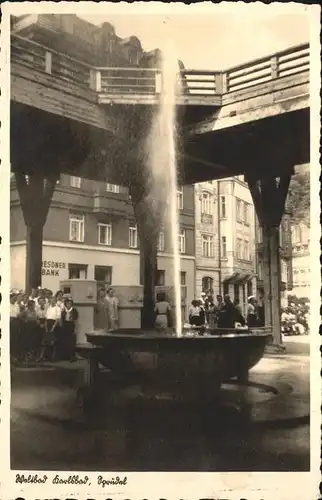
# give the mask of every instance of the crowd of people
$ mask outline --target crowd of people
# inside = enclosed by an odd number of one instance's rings
[[[71,361],[75,361],[76,331],[76,325],[78,317],[78,312],[70,295],[64,295],[60,290],[54,295],[52,291],[47,289],[33,289],[30,295],[20,291],[11,291],[10,296],[10,348],[12,358],[18,361],[31,360],[35,361],[68,359]]]
[[[10,353],[13,360],[20,361],[32,360],[37,362],[44,361],[65,360],[76,361],[75,354],[78,314],[71,295],[65,294],[60,290],[54,294],[50,289],[32,289],[30,295],[22,291],[12,290],[10,294]],[[94,328],[108,331],[118,328],[118,303],[112,288],[102,289],[98,291],[97,303],[94,309]]]
[[[281,323],[282,333],[285,335],[304,335],[309,333],[309,321],[310,307],[309,302],[301,303],[290,302],[289,306],[282,309],[281,314]]]
[[[66,295],[60,290],[54,294],[50,289],[33,289],[30,295],[20,291],[10,291],[10,346],[12,358],[20,361],[30,359],[37,361],[67,360],[75,361],[75,355],[78,311],[73,302],[71,295]],[[223,328],[247,327],[252,328],[263,327],[265,323],[263,301],[257,301],[254,296],[248,297],[248,301],[245,318],[238,300],[232,302],[229,295],[222,296],[218,294],[214,302],[212,294],[202,293],[200,298],[192,301],[188,311],[189,324],[196,327]],[[119,325],[118,312],[118,301],[111,287],[98,289],[96,304],[94,308],[94,326],[96,330],[112,331],[117,329]],[[286,335],[296,335],[307,334],[309,330],[309,303],[290,302],[287,308],[282,308],[281,321],[282,333]],[[155,305],[155,326],[158,330],[172,326],[173,322],[171,307],[165,293],[159,292]]]
[[[254,296],[248,297],[248,301],[246,319],[244,316],[238,300],[232,302],[229,295],[222,296],[218,294],[214,303],[212,295],[203,292],[200,298],[192,301],[189,310],[189,323],[193,326],[202,326],[207,325],[211,328],[223,328],[247,327],[259,327],[264,326],[264,321],[261,304],[258,303]]]
[[[191,326],[202,327],[208,326],[210,329],[215,328],[235,328],[235,326],[244,327],[259,327],[264,326],[264,307],[262,302],[258,303],[254,296],[249,296],[248,301],[246,319],[243,315],[238,300],[232,302],[229,295],[222,296],[217,294],[215,303],[211,294],[202,293],[200,298],[192,300],[191,304],[188,311],[189,323]],[[160,292],[157,296],[154,312],[155,314],[155,328],[162,329],[172,326],[173,321],[171,307],[170,303],[166,300],[166,293]]]

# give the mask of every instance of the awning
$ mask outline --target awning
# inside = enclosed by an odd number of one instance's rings
[[[224,283],[235,284],[243,284],[250,280],[253,276],[253,274],[248,273],[248,274],[240,272],[235,272],[231,275],[224,279]]]

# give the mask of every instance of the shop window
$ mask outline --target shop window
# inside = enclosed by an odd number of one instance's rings
[[[104,284],[111,285],[112,283],[112,266],[95,266],[94,269],[94,279],[98,282],[103,285]]]
[[[88,266],[83,264],[68,264],[69,279],[87,279],[87,272]]]

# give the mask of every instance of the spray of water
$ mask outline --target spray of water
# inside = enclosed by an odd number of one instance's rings
[[[176,96],[180,89],[180,80],[178,76],[178,64],[172,44],[167,38],[168,42],[162,48],[161,89],[160,102],[152,124],[151,131],[147,141],[148,163],[150,174],[150,188],[151,204],[161,212],[166,209],[167,222],[170,229],[171,245],[173,256],[173,281],[175,294],[176,330],[178,336],[182,335],[181,293],[180,272],[179,229],[179,219],[177,203],[177,172],[176,149]]]

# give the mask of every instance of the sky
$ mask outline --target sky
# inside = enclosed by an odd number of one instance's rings
[[[107,21],[114,25],[117,35],[123,38],[134,35],[140,39],[143,49],[147,51],[162,47],[163,43],[167,36],[171,38],[172,43],[175,47],[177,57],[182,60],[186,68],[218,70],[227,68],[309,41],[309,21],[306,14],[277,14],[265,9],[256,14],[251,14],[245,9],[243,14],[221,13],[217,14],[215,10],[210,14],[198,14],[144,15],[140,14],[122,15],[113,13],[96,15],[77,14],[95,25]]]

